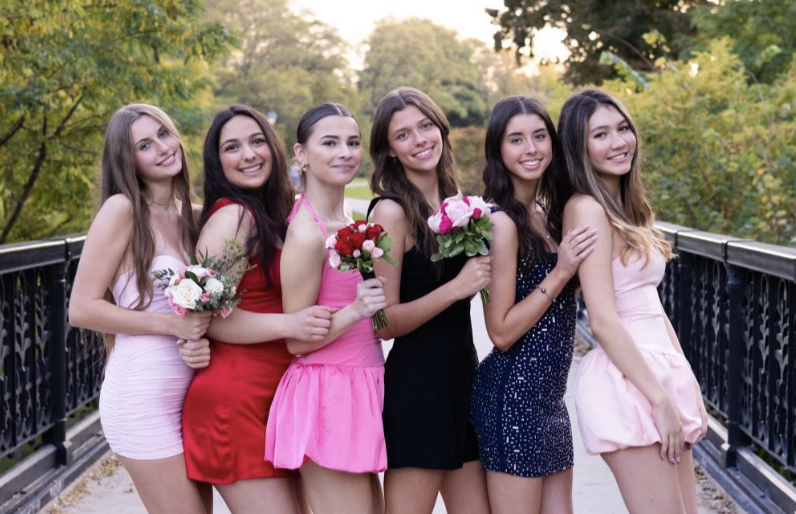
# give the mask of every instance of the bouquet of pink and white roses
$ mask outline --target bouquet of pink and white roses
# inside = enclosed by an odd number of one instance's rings
[[[169,268],[154,271],[152,275],[159,288],[163,290],[172,308],[176,314],[184,316],[189,312],[199,312],[211,310],[225,318],[230,314],[237,305],[243,292],[237,290],[237,285],[245,272],[253,268],[253,266],[242,266],[238,264],[243,257],[240,243],[236,239],[226,241],[223,253],[215,258],[199,252],[198,256],[192,256],[191,264],[175,271]]]
[[[459,194],[445,199],[438,210],[428,220],[428,224],[432,231],[438,234],[436,238],[439,245],[439,252],[432,255],[431,260],[435,262],[443,258],[456,256],[463,253],[470,257],[477,255],[488,255],[488,248],[485,242],[494,240],[490,229],[495,225],[488,219],[491,212],[490,205],[478,196],[465,196]],[[490,300],[488,288],[483,288],[479,291],[483,302],[487,304]]]

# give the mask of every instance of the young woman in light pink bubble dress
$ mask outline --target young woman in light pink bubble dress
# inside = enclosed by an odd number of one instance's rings
[[[694,468],[691,446],[705,436],[707,419],[700,389],[662,306],[656,289],[664,275],[666,261],[672,257],[671,246],[654,226],[654,219],[639,173],[639,142],[633,121],[619,100],[597,90],[586,90],[570,98],[562,108],[558,129],[567,165],[559,183],[570,187],[560,195],[568,200],[564,212],[564,231],[588,224],[599,232],[594,252],[581,263],[578,273],[592,329],[600,345],[581,361],[575,395],[578,423],[587,452],[601,455],[613,473],[630,514],[697,514]]]

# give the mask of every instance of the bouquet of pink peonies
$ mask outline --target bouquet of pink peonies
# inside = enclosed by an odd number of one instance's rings
[[[428,224],[432,231],[438,234],[436,238],[439,245],[439,252],[432,255],[431,260],[435,262],[443,258],[456,256],[464,252],[469,258],[478,255],[488,255],[488,248],[486,242],[494,240],[490,229],[495,225],[488,219],[491,212],[490,205],[478,196],[465,196],[459,194],[444,200],[439,209],[428,220]],[[490,299],[488,288],[480,289],[480,295],[484,303],[488,303]]]
[[[153,278],[168,299],[170,305],[176,314],[184,316],[189,312],[199,312],[211,310],[225,318],[229,315],[239,302],[243,291],[237,291],[237,285],[245,272],[253,268],[253,266],[242,266],[238,264],[243,257],[241,246],[237,239],[227,240],[222,256],[211,257],[201,253],[191,258],[191,265],[181,268],[176,271],[169,268],[153,271]]]

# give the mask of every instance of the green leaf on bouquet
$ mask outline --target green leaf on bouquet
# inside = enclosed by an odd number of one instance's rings
[[[389,264],[393,266],[397,266],[397,261],[393,259],[390,255],[390,254],[385,252],[382,257],[383,260]]]
[[[430,256],[430,260],[433,262],[436,262],[444,258],[445,256],[441,253],[435,253]]]
[[[196,274],[191,271],[186,271],[185,273],[185,277],[190,279],[194,281],[194,282],[198,284],[199,282],[199,280]]]
[[[467,256],[471,257],[477,254],[479,250],[479,246],[477,242],[472,240],[468,240],[464,242],[465,252]]]
[[[478,253],[483,256],[488,255],[488,248],[483,240],[482,240],[478,249]]]
[[[460,243],[460,244],[455,245],[455,247],[453,248],[448,256],[450,257],[454,257],[462,253],[465,249],[464,243]]]

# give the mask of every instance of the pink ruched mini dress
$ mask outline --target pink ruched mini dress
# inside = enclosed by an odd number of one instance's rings
[[[99,408],[103,431],[112,451],[117,454],[131,459],[150,460],[170,457],[183,453],[183,445],[181,417],[184,398],[195,372],[184,363],[180,356],[176,337],[165,335],[136,335],[118,334],[105,371],[105,377],[101,387]],[[133,270],[119,277],[112,290],[116,305],[127,308],[134,309],[140,299]],[[154,287],[152,302],[145,308],[144,312],[174,313],[160,288]],[[170,268],[175,269],[186,265],[180,259],[167,255],[156,255],[150,270]]]
[[[663,278],[666,264],[663,256],[657,252],[647,265],[639,255],[631,255],[625,265],[619,257],[613,260],[612,265],[616,309],[622,323],[640,350],[647,364],[668,393],[683,425],[685,442],[692,444],[697,441],[702,425],[696,381],[688,361],[674,348],[665,324],[665,314],[656,288]],[[581,363],[575,390],[575,401],[579,426],[585,448],[589,454],[606,453],[630,447],[645,447],[661,441],[654,419],[650,402],[618,369],[603,350],[598,347],[587,354]]]
[[[324,347],[297,358],[289,367],[279,383],[270,411],[266,427],[265,458],[277,468],[297,469],[310,460],[325,468],[352,473],[379,472],[386,470],[387,462],[382,419],[384,392],[384,359],[381,343],[372,330],[370,319],[364,319]],[[363,279],[358,271],[341,272],[331,268],[327,258],[324,262],[317,304],[341,309],[356,300],[356,287]],[[291,221],[302,204],[318,223],[326,240],[328,236],[325,225],[302,195],[287,220]]]

